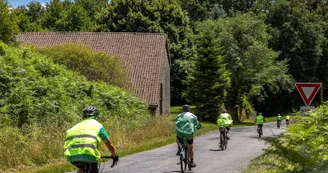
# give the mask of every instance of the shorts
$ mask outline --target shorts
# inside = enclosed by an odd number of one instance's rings
[[[98,164],[99,163],[83,162],[70,162],[78,168],[81,169],[85,170],[88,173],[99,173]]]
[[[181,137],[177,136],[177,138],[179,142],[179,143],[183,144],[183,137]],[[187,139],[187,143],[190,145],[194,144],[193,143],[193,138],[191,139]]]

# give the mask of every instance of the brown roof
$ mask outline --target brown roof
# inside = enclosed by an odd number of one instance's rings
[[[131,85],[129,89],[131,91],[138,97],[144,100],[149,105],[159,105],[159,94],[161,78],[163,71],[164,59],[167,52],[168,55],[167,41],[167,37],[165,34],[155,33],[138,33],[116,32],[25,32],[18,35],[18,40],[25,44],[30,44],[42,47],[46,47],[53,46],[57,44],[68,43],[82,43],[88,45],[94,50],[101,50],[111,55],[120,57],[127,70]]]

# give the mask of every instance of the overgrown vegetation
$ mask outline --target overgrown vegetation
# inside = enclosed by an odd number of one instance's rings
[[[294,123],[290,125],[287,132],[281,135],[278,139],[272,138],[268,138],[266,139],[272,146],[267,150],[265,154],[254,160],[252,162],[249,167],[244,173],[280,173],[284,172],[297,173],[319,173],[328,171],[328,131],[327,133],[328,125],[328,102],[318,108],[313,113],[306,117],[295,117]]]
[[[146,107],[140,99],[134,97],[124,90],[108,85],[103,82],[88,82],[85,77],[78,75],[65,69],[61,66],[53,63],[51,59],[27,49],[10,47],[3,43],[0,43],[0,48],[1,52],[0,57],[0,130],[2,131],[0,141],[1,149],[0,164],[0,169],[14,168],[20,165],[26,165],[43,164],[52,159],[56,159],[62,157],[62,143],[64,138],[65,130],[81,120],[81,110],[88,105],[95,105],[100,110],[101,114],[100,121],[111,131],[117,129],[125,129],[129,130],[139,127],[149,117]]]
[[[43,48],[34,47],[34,50],[42,54],[52,58],[55,63],[65,65],[69,70],[76,71],[85,76],[89,80],[93,81],[97,81],[101,80],[107,83],[124,89],[127,85],[127,77],[126,70],[124,70],[118,57],[109,56],[108,54],[100,52],[94,52],[89,46],[82,44],[78,44],[68,43],[64,44],[57,45],[53,47]]]

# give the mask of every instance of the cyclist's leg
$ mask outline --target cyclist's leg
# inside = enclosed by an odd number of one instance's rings
[[[226,126],[227,132],[227,138],[229,141],[230,137],[229,135],[230,129],[229,125],[227,128]]]
[[[90,163],[90,172],[88,173],[99,173],[99,170],[98,163]]]
[[[187,139],[187,141],[189,145],[189,154],[191,165],[190,163],[191,167],[196,167],[196,164],[194,162],[194,157],[193,142],[193,136],[191,139]]]
[[[176,154],[177,156],[180,155],[181,150],[183,142],[183,137],[180,137],[178,135],[176,141],[178,146],[178,150]]]

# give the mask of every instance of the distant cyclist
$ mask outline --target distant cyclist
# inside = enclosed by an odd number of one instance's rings
[[[230,129],[230,128],[233,124],[233,121],[230,115],[228,114],[226,109],[223,109],[221,114],[218,117],[217,121],[217,125],[220,126],[222,125],[223,126],[227,129],[227,139],[230,139],[229,135]]]
[[[74,165],[79,168],[83,169],[88,170],[88,173],[99,173],[98,164],[99,159],[100,161],[101,156],[98,148],[100,141],[104,142],[108,149],[112,154],[114,163],[113,164],[119,160],[119,156],[118,156],[115,148],[109,138],[107,133],[105,129],[96,119],[99,113],[98,109],[93,106],[88,106],[83,109],[82,113],[83,115],[83,121],[77,124],[66,132],[66,137],[64,145],[64,156]]]
[[[288,114],[286,117],[286,125],[288,126],[290,122],[290,116]]]
[[[277,122],[277,128],[280,128],[281,123],[282,119],[281,115],[279,113],[276,118]]]
[[[259,131],[259,130],[263,128],[263,123],[264,125],[265,120],[261,113],[258,113],[257,117],[256,118],[255,123],[256,123],[258,127],[257,128],[258,133]],[[260,135],[263,135],[263,131],[262,129],[262,134]]]
[[[184,136],[186,138],[190,148],[190,154],[189,152],[190,160],[191,164],[189,165],[192,167],[196,167],[196,163],[195,165],[194,160],[193,139],[193,136],[194,134],[197,130],[197,128],[200,128],[200,124],[199,124],[197,116],[190,112],[190,108],[191,109],[189,105],[183,105],[182,108],[183,112],[176,117],[176,122],[175,120],[176,126],[177,140],[178,146],[178,150],[177,155],[179,155],[181,151],[181,148],[183,144],[183,140]]]

